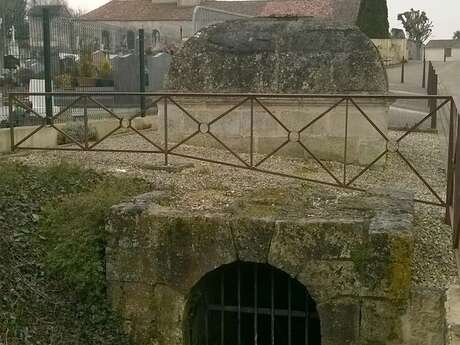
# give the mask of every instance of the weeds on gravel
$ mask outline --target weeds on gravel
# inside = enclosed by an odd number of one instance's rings
[[[133,179],[122,179],[96,173],[90,170],[83,170],[76,166],[64,164],[48,168],[38,168],[3,162],[0,167],[0,344],[16,345],[31,344],[81,345],[94,344],[129,344],[129,340],[121,332],[117,318],[112,313],[106,302],[103,264],[105,236],[103,224],[110,206],[133,195],[145,192],[148,186],[144,181]]]

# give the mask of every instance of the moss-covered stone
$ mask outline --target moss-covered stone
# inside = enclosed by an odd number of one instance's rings
[[[232,91],[247,92],[298,93],[384,92],[388,90],[386,74],[379,53],[367,36],[353,26],[323,21],[311,18],[254,18],[229,21],[206,27],[187,41],[179,52],[174,55],[169,74],[170,89],[206,92]]]
[[[311,216],[315,197],[313,190],[280,190],[272,188],[244,196],[232,207],[209,214],[175,209],[168,206],[160,206],[155,200],[150,203],[126,203],[114,208],[108,228],[110,234],[115,239],[107,250],[108,257],[107,274],[113,293],[113,305],[125,318],[127,327],[141,344],[176,345],[193,338],[193,343],[202,343],[202,335],[199,331],[188,333],[199,326],[189,325],[190,316],[203,313],[200,283],[207,274],[219,267],[239,260],[266,263],[287,273],[302,283],[316,302],[320,316],[323,344],[395,345],[403,338],[402,317],[405,313],[410,295],[411,267],[413,240],[411,233],[408,200],[392,202],[389,196],[365,196],[335,201],[333,207],[324,209],[324,216]]]

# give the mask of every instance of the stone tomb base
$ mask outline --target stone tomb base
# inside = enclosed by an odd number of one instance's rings
[[[259,99],[263,104],[283,125],[277,122],[261,105],[254,101],[253,122],[253,149],[255,153],[269,154],[286,141],[290,141],[277,154],[282,156],[311,158],[310,154],[299,145],[298,140],[319,159],[344,162],[346,123],[348,122],[346,149],[347,163],[365,165],[375,160],[386,148],[386,141],[355,106],[350,101],[347,114],[346,100],[301,132],[301,130],[341,99]],[[173,99],[188,112],[196,121],[187,116],[181,109],[170,102],[168,104],[168,143],[179,143],[197,130],[200,133],[185,143],[189,145],[218,148],[224,147],[207,132],[212,133],[235,152],[246,153],[250,152],[251,140],[251,109],[249,100],[234,110],[215,122],[211,123],[215,118],[224,113],[243,100],[243,98],[191,98],[177,97]],[[382,100],[367,100],[355,100],[375,125],[386,135],[388,131],[388,120],[389,102]],[[164,135],[164,107],[159,105],[159,134]],[[386,160],[382,159],[378,163],[382,164]]]
[[[326,345],[365,344],[392,345],[396,344],[427,345],[441,344],[442,334],[442,302],[433,304],[433,310],[428,308],[423,295],[411,290],[411,262],[413,254],[412,201],[385,195],[375,195],[345,198],[330,215],[318,218],[290,217],[284,218],[268,207],[264,216],[249,216],[244,209],[265,208],[249,198],[238,202],[241,211],[238,217],[224,210],[206,214],[167,207],[164,194],[152,193],[138,197],[135,201],[113,207],[108,223],[107,276],[111,301],[114,308],[121,315],[126,330],[138,344],[179,345],[190,345],[190,304],[194,303],[195,289],[201,279],[220,267],[237,262],[262,263],[284,272],[302,284],[315,302],[320,324],[321,344]],[[430,321],[429,328],[424,321],[427,315]]]

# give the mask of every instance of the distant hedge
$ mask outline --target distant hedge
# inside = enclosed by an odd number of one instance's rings
[[[388,13],[387,0],[361,0],[361,5],[358,18],[357,24],[361,30],[370,38],[389,38],[389,30]]]

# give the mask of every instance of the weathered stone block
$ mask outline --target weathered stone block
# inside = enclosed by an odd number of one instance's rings
[[[351,259],[351,249],[364,242],[367,235],[367,231],[365,223],[361,221],[345,220],[341,222],[315,219],[295,222],[277,222],[277,230],[273,238],[269,256],[269,263],[287,272],[292,276],[297,276],[302,270],[308,264],[310,260],[336,260]]]
[[[224,217],[192,216],[183,217],[178,215],[177,211],[170,211],[166,209],[156,209],[149,212],[150,221],[149,226],[144,229],[145,235],[152,244],[152,248],[147,252],[149,263],[155,267],[162,282],[180,291],[187,291],[206,273],[222,265],[235,261],[237,257],[233,244],[231,232]]]
[[[360,320],[360,338],[361,344],[403,344],[402,328],[401,321],[396,315],[400,315],[404,313],[405,305],[399,305],[387,300],[371,299],[363,299],[361,303]]]
[[[335,345],[339,344],[348,345],[356,344],[359,339],[359,321],[360,313],[359,306],[355,301],[349,300],[351,301],[339,301],[334,303],[320,304],[317,307],[320,316],[321,322],[322,345]]]
[[[271,242],[275,229],[275,224],[271,220],[238,218],[236,219],[230,220],[229,225],[232,231],[238,259],[242,261],[262,263],[267,263]]]
[[[402,318],[402,326],[405,344],[412,345],[444,345],[446,330],[444,301],[445,303],[445,291],[426,288],[415,288],[412,292],[408,306]]]
[[[339,297],[355,296],[359,297],[361,289],[361,284],[358,273],[355,269],[354,265],[352,261],[331,260],[311,260],[309,263],[308,261],[302,271],[298,274],[297,278],[308,290],[314,299],[318,301],[329,301]]]

